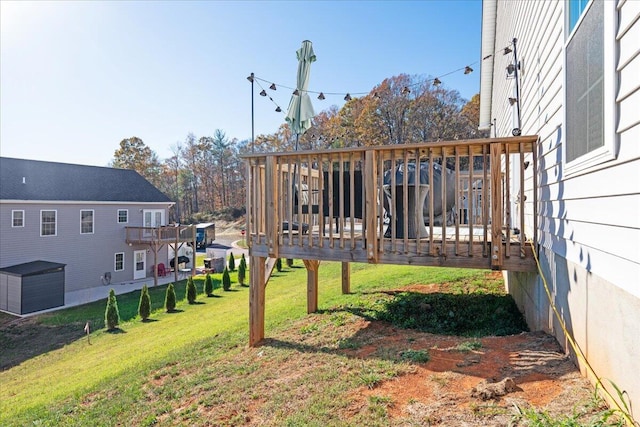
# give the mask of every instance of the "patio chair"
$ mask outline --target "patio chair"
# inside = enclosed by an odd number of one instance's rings
[[[157,267],[157,270],[158,276],[165,277],[167,274],[166,268],[164,264],[165,263],[159,263]]]

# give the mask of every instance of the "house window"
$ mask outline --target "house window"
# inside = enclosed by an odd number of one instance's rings
[[[92,234],[94,231],[94,210],[81,210],[80,212],[81,220],[80,229],[81,234]]]
[[[609,116],[615,111],[613,91],[614,58],[610,55],[615,51],[613,36],[616,30],[608,27],[616,20],[611,16],[615,11],[604,1],[568,0],[567,25],[569,32],[565,49],[565,68],[566,106],[565,111],[566,137],[564,156],[567,172],[576,171],[614,158],[615,134],[612,130],[614,118]],[[610,107],[605,103],[612,99]],[[609,44],[611,48],[605,49]]]
[[[24,210],[13,210],[12,213],[12,227],[24,227]]]
[[[115,256],[114,270],[116,271],[120,271],[124,270],[124,253],[116,253]]]
[[[41,210],[41,236],[56,236],[57,230],[56,224],[57,224],[57,210]]]
[[[124,209],[119,209],[118,212],[117,216],[118,218],[118,223],[127,223],[128,221],[128,210]]]

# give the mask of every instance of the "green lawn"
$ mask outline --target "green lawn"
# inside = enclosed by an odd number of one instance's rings
[[[235,381],[241,381],[244,373],[257,369],[253,362],[233,359],[248,343],[248,302],[249,288],[238,285],[234,273],[232,291],[226,292],[217,288],[215,297],[208,298],[200,293],[196,304],[190,305],[184,300],[185,281],[177,283],[178,313],[166,314],[162,309],[165,287],[151,288],[151,296],[154,309],[151,322],[142,323],[136,314],[139,292],[117,296],[122,321],[120,333],[109,333],[103,330],[106,300],[41,316],[37,321],[54,329],[60,325],[77,324],[78,338],[59,349],[42,353],[0,373],[0,426],[47,425],[172,425],[170,402],[187,395],[195,388],[206,388],[212,375],[236,375]],[[340,263],[322,262],[320,270],[320,310],[353,305],[367,315],[384,312],[386,303],[372,291],[416,283],[452,283],[452,291],[462,294],[480,289],[480,293],[501,293],[501,280],[488,279],[484,271],[459,269],[352,264],[352,295],[341,295]],[[306,270],[297,259],[294,268],[274,273],[267,286],[266,311],[266,335],[271,338],[306,315]],[[90,345],[81,330],[87,320],[93,325]],[[153,392],[156,382],[176,381],[176,385]],[[193,424],[206,424],[197,414],[193,414]],[[240,396],[224,396],[220,399],[235,401]],[[319,413],[331,409],[321,406],[313,410]],[[198,291],[202,291],[202,276],[197,281]],[[244,399],[259,398],[248,394]]]

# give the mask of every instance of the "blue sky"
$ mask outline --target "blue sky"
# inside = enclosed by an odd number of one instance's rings
[[[460,70],[441,79],[446,88],[458,90],[466,100],[479,91],[481,0],[415,1],[306,1],[237,1],[70,1],[0,1],[0,152],[1,156],[105,166],[111,159],[121,139],[137,135],[163,159],[171,156],[173,147],[190,132],[199,137],[211,134],[221,128],[229,138],[251,139],[251,85],[246,78],[253,71],[258,78],[295,88],[297,66],[296,51],[305,39],[312,41],[317,60],[311,67],[309,91],[344,93],[366,93],[386,78],[403,73],[428,77],[441,76],[469,65],[476,71],[466,76]],[[269,92],[275,103],[258,95],[260,89],[256,84],[254,112],[255,135],[274,133],[283,122],[292,91],[285,88]],[[335,95],[321,101],[312,96],[315,112],[344,104],[343,95]],[[276,104],[284,111],[275,113]]]

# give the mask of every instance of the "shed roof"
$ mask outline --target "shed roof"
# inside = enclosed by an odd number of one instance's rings
[[[39,260],[11,266],[0,269],[0,273],[3,273],[21,277],[42,274],[58,270],[63,268],[67,265],[53,262]]]
[[[41,200],[45,201],[138,202],[172,202],[169,198],[137,172],[132,170],[41,161],[0,157],[0,200]]]

